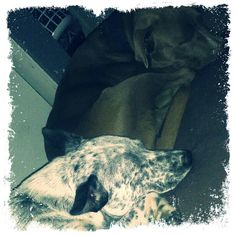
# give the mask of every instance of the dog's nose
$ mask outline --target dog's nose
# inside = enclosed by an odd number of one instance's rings
[[[183,167],[187,168],[191,166],[192,162],[192,154],[189,150],[185,150],[185,155],[182,156],[182,161]]]

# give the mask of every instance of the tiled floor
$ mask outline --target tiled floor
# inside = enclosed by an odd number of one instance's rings
[[[14,110],[12,114],[12,122],[10,127],[13,131],[14,136],[10,141],[10,154],[12,158],[12,168],[13,178],[12,185],[15,186],[26,177],[46,163],[47,161],[44,149],[43,138],[41,132],[41,128],[45,125],[47,117],[51,109],[47,102],[34,91],[25,81],[20,75],[13,71],[10,77],[11,82],[10,85],[10,94],[12,98],[12,103]]]

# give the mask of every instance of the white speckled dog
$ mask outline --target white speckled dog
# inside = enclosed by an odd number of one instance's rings
[[[57,131],[57,137],[63,137],[69,152],[65,155],[57,158],[37,171],[27,178],[12,192],[11,203],[13,214],[17,215],[19,226],[24,228],[33,221],[49,225],[58,229],[63,229],[94,230],[104,228],[109,228],[113,224],[118,223],[124,226],[135,226],[146,223],[159,221],[163,218],[171,218],[171,215],[175,212],[175,208],[171,206],[159,195],[173,189],[184,178],[191,168],[191,160],[190,153],[184,150],[164,151],[151,151],[146,149],[140,141],[118,136],[103,136],[87,140],[75,135],[71,136],[64,132]],[[44,129],[43,132],[49,134],[53,134],[52,130]]]

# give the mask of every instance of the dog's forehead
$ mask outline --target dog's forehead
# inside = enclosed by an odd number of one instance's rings
[[[122,149],[124,152],[131,149],[145,149],[145,148],[141,141],[124,137],[114,136],[100,136],[102,137],[97,137],[86,141],[86,142],[83,143],[83,149],[89,149],[95,151],[98,149],[117,149],[121,151],[122,153]]]

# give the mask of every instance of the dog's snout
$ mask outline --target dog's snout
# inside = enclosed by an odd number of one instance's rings
[[[192,153],[188,150],[186,150],[184,155],[182,157],[182,163],[185,168],[187,168],[191,166],[192,162]]]

